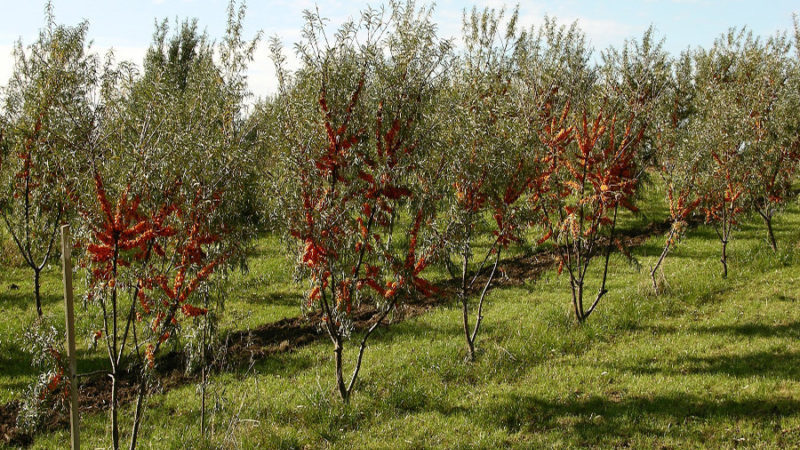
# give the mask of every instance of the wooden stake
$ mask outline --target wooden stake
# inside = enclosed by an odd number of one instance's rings
[[[80,447],[79,428],[79,415],[78,392],[76,373],[76,352],[74,320],[74,311],[72,278],[71,245],[70,228],[68,224],[61,227],[61,235],[62,239],[61,244],[65,309],[67,344],[67,355],[69,368],[70,392],[70,423],[71,445],[72,450],[78,450]]]

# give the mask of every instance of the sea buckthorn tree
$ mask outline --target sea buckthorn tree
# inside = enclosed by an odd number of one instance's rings
[[[664,38],[659,39],[652,25],[637,39],[627,39],[620,47],[610,47],[601,53],[602,62],[598,67],[599,74],[598,87],[602,96],[600,101],[608,103],[605,107],[615,112],[618,117],[624,117],[632,122],[632,127],[643,131],[642,141],[636,159],[640,171],[636,178],[641,182],[647,182],[648,173],[644,169],[650,166],[655,157],[656,147],[653,142],[657,134],[654,124],[660,116],[659,106],[663,103],[663,99],[668,90],[672,67],[672,62],[668,54],[664,49]]]
[[[545,127],[542,139],[551,150],[556,167],[550,179],[551,184],[542,190],[549,198],[542,206],[542,219],[547,232],[545,237],[553,240],[557,247],[559,258],[559,273],[565,268],[570,278],[573,308],[577,320],[582,323],[587,319],[607,292],[606,285],[610,253],[613,243],[619,207],[636,210],[632,200],[637,184],[636,152],[644,131],[632,129],[631,120],[618,120],[615,115],[607,116],[603,109],[593,113],[584,111],[572,117],[578,124],[567,127],[570,110],[565,109],[559,119],[551,119],[554,126]],[[591,305],[584,304],[586,275],[592,260],[603,250],[604,263],[601,284]]]
[[[766,226],[768,243],[774,252],[778,247],[773,228],[773,218],[793,196],[792,184],[800,156],[800,117],[797,113],[800,103],[797,76],[797,61],[792,56],[792,44],[785,34],[778,34],[769,38],[760,45],[756,45],[748,52],[755,60],[752,65],[754,72],[747,74],[752,91],[748,96],[752,100],[749,121],[752,135],[747,165],[752,168],[748,182],[748,197],[752,208],[763,220]]]
[[[89,105],[97,70],[97,59],[89,54],[86,35],[89,24],[83,22],[73,27],[55,24],[52,5],[47,4],[47,26],[40,31],[38,39],[25,49],[20,41],[14,48],[14,68],[8,84],[2,91],[3,97],[0,143],[5,157],[0,169],[0,215],[3,225],[13,241],[26,265],[33,271],[33,295],[38,315],[42,316],[40,285],[40,274],[57,251],[55,244],[60,226],[72,219],[74,210],[71,199],[74,188],[65,175],[73,161],[73,155],[83,150],[90,138],[92,117]]]
[[[303,304],[307,314],[331,340],[334,354],[336,389],[346,403],[357,381],[368,338],[398,305],[417,296],[431,296],[436,290],[422,275],[437,248],[430,236],[430,222],[436,209],[432,207],[433,181],[441,172],[441,164],[428,162],[432,143],[426,120],[450,45],[437,39],[428,8],[416,9],[413,3],[392,3],[387,11],[365,10],[358,21],[345,22],[334,36],[328,36],[319,12],[307,12],[302,42],[298,45],[301,68],[293,74],[286,70],[279,43],[273,41],[273,54],[281,83],[279,105],[283,133],[279,152],[283,164],[274,191],[281,193],[281,205],[291,246],[296,250],[298,276],[308,285]],[[354,330],[355,312],[374,310],[367,320],[367,328],[359,338],[351,376],[345,377],[345,345]]]
[[[764,43],[745,28],[730,30],[715,41],[714,45],[708,50],[702,49],[695,53],[697,97],[695,103],[698,111],[692,142],[696,151],[704,155],[708,160],[701,187],[703,198],[700,206],[705,215],[705,221],[713,227],[721,243],[722,277],[728,277],[728,259],[727,248],[740,218],[763,195],[755,193],[765,188],[753,189],[753,181],[762,176],[753,172],[766,170],[754,161],[769,157],[762,144],[766,143],[766,136],[758,130],[766,126],[764,114],[771,100],[759,87],[769,83],[769,77],[764,75],[763,61]]]
[[[688,227],[688,220],[698,207],[702,199],[699,184],[705,160],[689,143],[695,110],[694,106],[695,88],[693,82],[693,61],[689,52],[683,52],[679,59],[675,61],[666,92],[659,106],[657,118],[654,123],[653,144],[655,148],[654,167],[664,186],[665,192],[665,200],[669,209],[669,216],[670,225],[662,252],[650,271],[654,292],[658,293],[659,289],[656,274],[668,254],[684,236]]]
[[[173,37],[166,23],[159,24],[141,75],[131,64],[116,64],[109,58],[100,91],[102,95],[94,143],[81,168],[93,180],[92,188],[81,191],[82,242],[88,281],[87,297],[98,322],[96,337],[108,355],[112,380],[110,416],[113,448],[120,448],[118,387],[122,374],[132,374],[138,387],[129,446],[135,447],[142,420],[149,376],[164,343],[177,340],[185,326],[206,326],[208,317],[222,312],[208,309],[200,299],[212,277],[222,275],[227,267],[240,260],[252,230],[244,213],[247,181],[252,174],[248,121],[243,112],[247,91],[243,72],[252,55],[254,44],[241,38],[242,9],[230,3],[227,34],[216,48],[187,21]]]
[[[585,322],[605,294],[610,254],[613,247],[623,245],[614,235],[620,206],[635,212],[634,196],[639,185],[647,157],[641,150],[653,106],[660,94],[665,57],[661,45],[652,41],[652,31],[647,31],[641,42],[629,41],[621,53],[611,49],[603,55],[604,65],[593,68],[589,65],[590,56],[581,34],[573,29],[546,23],[528,57],[534,61],[541,61],[540,69],[531,69],[525,75],[525,98],[530,126],[538,135],[544,156],[539,156],[549,167],[541,181],[531,184],[531,198],[538,213],[538,222],[545,232],[540,242],[553,241],[558,257],[560,274],[565,268],[570,278],[573,311],[579,323]],[[592,304],[585,304],[586,276],[592,260],[601,254],[604,261],[600,285]]]
[[[526,200],[528,186],[539,174],[540,165],[524,140],[525,135],[520,126],[519,104],[515,96],[518,88],[520,47],[526,43],[526,35],[517,29],[518,12],[514,11],[506,22],[503,11],[473,9],[464,19],[462,40],[464,49],[456,64],[446,105],[451,115],[451,126],[445,129],[445,144],[449,154],[447,159],[446,230],[449,252],[456,257],[460,270],[453,274],[459,281],[459,298],[462,308],[462,320],[468,361],[474,360],[476,339],[483,319],[483,307],[487,292],[495,277],[503,250],[513,243],[521,240],[530,221],[531,211]],[[481,284],[475,309],[474,325],[470,326],[470,293],[481,275],[486,275]],[[483,272],[488,261],[488,275]]]

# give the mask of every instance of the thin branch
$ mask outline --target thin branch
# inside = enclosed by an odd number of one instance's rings
[[[6,226],[12,237],[12,238],[18,247],[25,261],[31,268],[36,269],[36,264],[29,257],[26,253],[24,247],[15,233],[7,216],[2,210],[0,210]]]
[[[351,392],[358,375],[366,345],[366,341],[377,328],[388,314],[388,313],[394,309],[397,300],[393,300],[366,332],[360,343],[359,352],[354,370],[347,388],[348,395]]]
[[[482,291],[479,302],[476,320],[472,334],[470,339],[474,343],[477,334],[481,323],[483,318],[482,311],[483,306],[486,294],[489,287],[495,275],[498,265],[500,258],[502,248],[498,248],[496,255],[495,261],[491,272],[487,281]]]
[[[589,317],[588,316],[592,313],[602,297],[607,293],[606,285],[609,261],[613,239],[613,235],[617,219],[618,205],[616,205],[614,211],[614,216],[607,246],[605,258],[604,269],[601,286],[594,302],[584,315],[584,319]]]
[[[495,240],[492,245],[487,252],[484,258],[469,284],[468,283],[467,289],[471,289],[473,285],[482,271],[485,264],[489,257],[492,253],[496,246],[499,241],[499,236]]]
[[[34,270],[42,270],[46,264],[50,257],[56,239],[58,228],[60,224],[61,217],[63,210],[62,206],[59,206],[59,211],[56,218],[46,252],[42,259],[41,264]]]

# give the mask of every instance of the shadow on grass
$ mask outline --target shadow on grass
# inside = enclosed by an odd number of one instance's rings
[[[800,322],[793,322],[785,324],[769,325],[754,323],[730,325],[725,325],[694,327],[693,329],[699,332],[713,334],[725,334],[737,336],[760,337],[800,338]]]
[[[32,355],[23,350],[18,345],[7,345],[0,348],[0,370],[2,370],[3,380],[11,379],[11,382],[4,383],[0,383],[0,386],[11,391],[20,391],[26,388],[35,382],[42,369],[36,366],[32,362]],[[105,357],[101,356],[97,356],[97,353],[78,350],[77,369],[79,374],[106,369],[109,363]]]
[[[672,375],[678,376],[696,374],[723,375],[734,377],[762,377],[791,380],[800,378],[800,351],[760,351],[738,355],[712,356],[690,356],[668,361],[658,360],[644,360],[628,365],[619,365],[618,369],[637,374],[649,374]],[[669,362],[669,367],[665,367],[665,362]]]
[[[20,377],[18,376],[32,377],[38,374],[39,370],[31,364],[31,355],[21,349],[15,345],[4,345],[0,350],[0,369],[2,367],[3,377]]]
[[[6,286],[0,285],[0,306],[6,311],[13,309],[17,309],[23,312],[34,311],[35,301],[33,291],[28,284],[20,284],[18,289],[11,289]],[[63,298],[59,295],[48,295],[49,289],[43,287],[41,295],[42,307],[45,314],[55,305],[63,302]],[[19,320],[19,317],[14,318]],[[15,283],[8,283],[10,285]]]
[[[415,340],[429,340],[438,341],[450,339],[454,336],[461,336],[463,331],[461,322],[455,321],[438,321],[434,322],[429,320],[411,320],[394,324],[380,326],[370,337],[367,343],[390,343],[396,341],[402,342],[409,337]],[[363,333],[359,333],[354,336],[354,342],[359,342]]]
[[[743,420],[761,421],[788,415],[797,415],[800,410],[800,402],[788,399],[761,399],[702,398],[697,396],[677,393],[666,395],[621,398],[617,395],[583,397],[564,400],[546,400],[532,396],[515,394],[503,396],[484,407],[483,416],[488,422],[515,432],[541,432],[568,429],[576,435],[581,445],[602,443],[611,440],[625,440],[637,435],[657,436],[665,433],[669,424],[678,428],[691,421],[721,421],[728,423]],[[706,437],[699,430],[693,435],[682,434],[689,430],[681,430],[682,437],[702,446]],[[663,430],[656,424],[666,422]]]
[[[307,352],[302,353],[294,352],[287,352],[274,355],[256,361],[253,365],[253,370],[263,375],[278,375],[282,377],[293,377],[312,367],[316,364],[316,360]]]
[[[791,338],[800,338],[800,322],[795,321],[788,323],[771,325],[756,323],[747,323],[728,325],[693,326],[681,328],[666,325],[644,326],[635,326],[630,329],[633,331],[640,331],[652,333],[654,335],[662,335],[680,333],[722,334],[739,337],[762,337]]]

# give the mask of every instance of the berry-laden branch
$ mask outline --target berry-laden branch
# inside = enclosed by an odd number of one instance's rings
[[[606,285],[610,252],[613,245],[619,245],[614,236],[619,206],[634,211],[638,210],[631,202],[638,184],[636,156],[645,129],[633,131],[634,115],[626,121],[622,130],[617,129],[617,116],[599,111],[590,122],[587,111],[583,111],[577,124],[567,127],[569,104],[557,120],[550,112],[546,117],[540,139],[549,150],[551,164],[557,164],[547,181],[536,186],[536,198],[542,198],[540,207],[542,223],[547,232],[542,241],[549,239],[557,246],[559,253],[559,274],[566,267],[570,280],[573,308],[577,320],[582,323],[587,319],[607,292]],[[604,249],[604,266],[602,280],[596,297],[588,308],[584,305],[585,278],[592,259]],[[609,230],[605,237],[602,230]]]

